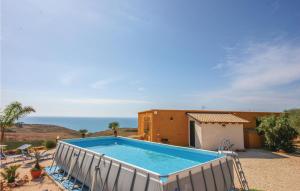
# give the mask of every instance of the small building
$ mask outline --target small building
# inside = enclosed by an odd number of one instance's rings
[[[233,149],[258,148],[263,145],[263,138],[257,134],[256,130],[257,118],[274,114],[276,115],[280,113],[270,112],[254,112],[232,111],[220,111],[198,110],[166,110],[154,109],[152,110],[144,111],[138,113],[138,132],[139,136],[146,140],[165,143],[182,146],[188,146],[211,150],[216,150],[225,140],[229,140],[233,145]]]
[[[189,121],[189,145],[193,147],[210,150],[217,150],[219,146],[223,144],[228,139],[232,144],[232,149],[237,150],[244,150],[244,141],[243,124],[250,122],[231,114],[222,114],[200,113],[187,113]]]

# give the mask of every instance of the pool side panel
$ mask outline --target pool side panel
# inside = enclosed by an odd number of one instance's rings
[[[65,170],[74,178],[77,178],[77,182],[79,187],[80,187],[85,178],[85,185],[91,187],[93,183],[93,176],[97,176],[94,183],[94,190],[102,190],[108,191],[112,190],[118,173],[119,165],[122,164],[118,179],[116,186],[118,191],[126,191],[130,190],[131,183],[133,178],[135,168],[127,164],[119,162],[106,156],[102,157],[99,168],[95,168],[98,166],[101,155],[102,154],[94,153],[91,151],[68,144],[64,142],[60,142],[58,143],[66,145],[62,151],[62,153],[59,158],[56,159],[56,165]],[[133,191],[139,191],[144,189],[146,184],[147,178],[147,173],[149,173],[149,179],[148,190],[161,191],[161,184],[159,180],[159,176],[144,171],[138,168],[136,171],[135,179],[133,182]],[[66,163],[70,156],[70,154],[66,155],[68,146],[74,147],[74,153],[69,164]],[[93,155],[95,155],[90,169],[89,171],[89,166],[92,161]],[[111,160],[112,162],[111,168],[110,166],[109,168]],[[80,154],[77,159],[78,154],[80,150]],[[86,152],[85,158],[84,155],[85,150]],[[82,166],[80,169],[81,163],[82,163]],[[84,157],[83,164],[82,162]],[[110,171],[107,170],[110,168]],[[104,184],[105,188],[103,189]]]
[[[230,157],[228,158],[229,164],[229,170],[226,163],[225,156],[219,160],[215,160],[193,168],[188,171],[184,171],[180,173],[175,174],[169,177],[168,176],[168,181],[164,183],[164,191],[173,191],[177,189],[177,185],[176,176],[180,177],[179,178],[180,191],[188,191],[192,190],[192,185],[190,175],[191,174],[194,190],[199,191],[205,191],[205,184],[208,191],[215,191],[215,185],[218,191],[222,191],[231,190],[233,186],[229,173],[233,173],[233,165],[232,161]],[[219,162],[219,161],[221,161],[221,167]],[[203,179],[203,175],[205,176]],[[203,167],[203,174],[202,169]],[[224,178],[223,176],[224,172]],[[221,169],[222,166],[222,171]],[[224,181],[225,178],[225,183]],[[223,173],[222,172],[223,169]]]

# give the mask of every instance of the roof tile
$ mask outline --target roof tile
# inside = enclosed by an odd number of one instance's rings
[[[186,113],[190,116],[196,120],[200,122],[220,123],[247,123],[250,122],[246,120],[236,116],[232,114],[222,114],[204,113]]]

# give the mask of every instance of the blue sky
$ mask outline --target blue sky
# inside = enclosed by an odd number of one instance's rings
[[[26,0],[22,1],[10,0],[2,0],[1,5],[1,108],[16,99],[26,105],[32,105],[38,112],[34,115],[47,116],[136,116],[138,111],[155,108],[182,109],[205,109],[279,111],[300,106],[300,1],[174,1],[112,1],[42,0]]]

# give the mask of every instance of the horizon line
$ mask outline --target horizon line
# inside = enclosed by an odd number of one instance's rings
[[[47,115],[29,115],[31,116],[26,116],[22,118],[35,117],[60,117],[64,118],[62,117],[78,118],[137,118],[137,115],[136,117],[132,116],[63,116]],[[18,119],[20,120],[23,118]]]

